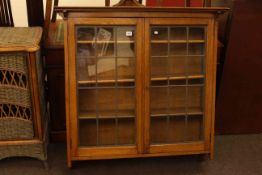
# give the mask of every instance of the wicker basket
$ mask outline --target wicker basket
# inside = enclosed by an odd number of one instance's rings
[[[48,113],[46,105],[44,86],[44,76],[42,62],[39,49],[39,42],[41,38],[42,29],[38,27],[34,28],[0,28],[0,142],[6,143],[8,144],[0,144],[0,159],[13,156],[25,156],[34,157],[42,160],[46,160],[47,130]],[[41,130],[43,130],[43,134],[40,138],[35,132],[39,130],[38,126],[34,126],[36,119],[33,111],[37,104],[32,96],[33,87],[31,85],[37,83],[40,99],[39,103],[42,104],[36,108],[40,110]],[[37,75],[37,80],[35,83],[31,78],[29,72],[32,66],[36,66],[36,71],[32,73]],[[35,65],[32,65],[29,58],[29,53],[34,53]]]

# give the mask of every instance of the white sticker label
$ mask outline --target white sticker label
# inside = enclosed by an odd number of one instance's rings
[[[131,37],[129,36],[133,36],[133,32],[131,31],[126,31],[126,36]]]
[[[154,31],[154,34],[157,35],[160,33],[158,31]]]

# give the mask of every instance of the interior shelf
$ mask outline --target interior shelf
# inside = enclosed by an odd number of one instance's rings
[[[151,78],[151,81],[162,81],[171,80],[175,80],[190,79],[200,79],[206,77],[203,75],[190,75],[188,76],[179,76],[165,77],[155,77]]]
[[[112,110],[107,110],[109,111],[99,111],[99,112],[97,115],[95,111],[86,112],[88,111],[83,112],[79,112],[79,116],[78,114],[79,119],[107,119],[124,118],[135,118],[134,110],[120,110],[116,111]]]
[[[84,80],[78,81],[78,84],[82,85],[83,84],[91,84],[102,83],[100,84],[107,83],[117,83],[115,82],[126,83],[135,82],[135,79],[119,79],[117,80],[113,79],[111,80]]]
[[[180,54],[178,55],[159,55],[161,56],[155,55],[151,55],[151,58],[161,58],[176,57],[204,57],[207,55],[201,54]]]
[[[171,43],[205,43],[205,40],[151,40],[151,43],[155,43],[157,44],[160,43],[158,44],[164,43],[162,44]]]
[[[111,44],[117,43],[118,44],[125,44],[134,43],[134,41],[130,40],[125,40],[111,41],[100,41],[86,40],[79,40],[78,39],[77,44],[94,44],[92,43],[102,44],[106,43]]]
[[[165,109],[151,109],[152,113],[151,111],[151,117],[155,117],[172,116],[183,116],[187,115],[194,116],[198,116],[203,115],[203,112],[201,108],[197,107],[189,107],[187,108],[181,108]]]
[[[84,80],[78,81],[79,86],[80,85],[89,84],[93,84],[100,83],[98,84],[115,83],[117,82],[122,83],[131,83],[135,82],[135,79],[129,78],[131,79],[122,79],[114,80],[116,79],[106,80]],[[191,75],[187,76],[180,76],[164,77],[155,77],[151,78],[151,81],[159,81],[174,80],[191,79],[200,79],[205,77],[205,75]]]
[[[120,41],[122,40],[116,41],[101,41],[85,40],[78,40],[77,43],[80,44],[91,44],[95,42],[95,43],[100,44],[106,43],[111,44],[118,43],[116,44],[120,44],[124,43],[123,44],[133,43],[136,41],[128,40],[124,40]],[[157,45],[157,43],[161,44],[161,43],[165,44],[166,43],[205,43],[205,40],[151,40],[151,43],[156,43]]]

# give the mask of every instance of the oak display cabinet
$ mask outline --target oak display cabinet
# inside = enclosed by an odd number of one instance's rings
[[[71,167],[72,161],[94,159],[103,159],[196,154],[208,154],[213,158],[214,130],[214,115],[217,37],[217,16],[228,9],[200,8],[157,8],[135,7],[79,8],[73,7],[57,7],[56,11],[63,14],[65,21],[65,69],[68,161],[68,166]]]

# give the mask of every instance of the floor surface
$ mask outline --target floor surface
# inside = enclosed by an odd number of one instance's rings
[[[29,158],[9,158],[0,161],[0,175],[262,175],[262,134],[260,135],[250,135],[216,136],[215,145],[215,159],[211,161],[209,160],[202,160],[197,156],[189,156],[169,157],[153,158],[131,159],[109,160],[84,161],[75,163],[72,169],[68,169],[66,166],[66,149],[64,144],[50,144],[48,154],[49,171],[45,170],[41,161]]]

